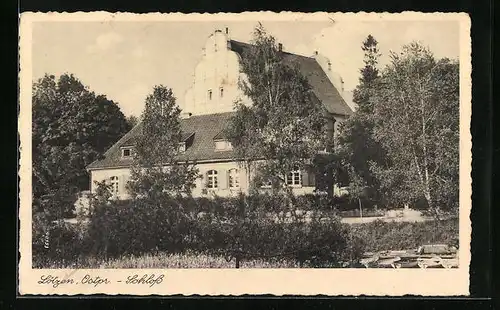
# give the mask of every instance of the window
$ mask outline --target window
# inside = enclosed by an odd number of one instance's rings
[[[217,171],[215,170],[211,170],[207,172],[207,188],[212,189],[218,188],[217,173]]]
[[[117,196],[119,191],[119,183],[118,178],[117,176],[113,176],[109,179],[111,179],[111,192],[113,196]]]
[[[287,185],[290,186],[301,186],[302,184],[302,179],[301,172],[298,170],[294,170],[287,175],[285,179]]]
[[[232,148],[232,146],[230,142],[225,140],[220,140],[222,141],[217,141],[215,142],[215,146],[216,150],[231,150]]]
[[[128,158],[132,157],[132,148],[128,147],[129,148],[122,148],[122,157],[124,158]]]
[[[219,90],[220,96],[220,98],[223,98],[224,92],[223,86],[222,88],[221,86]]]
[[[212,100],[212,90],[210,90],[212,89],[208,90],[208,100]]]
[[[179,143],[179,152],[185,152],[186,148],[186,144],[184,142],[180,142],[182,143]]]
[[[239,182],[239,174],[237,169],[230,169],[228,175],[228,184],[229,188],[233,189],[238,188],[240,187]]]

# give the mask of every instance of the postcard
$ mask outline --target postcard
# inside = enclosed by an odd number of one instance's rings
[[[254,295],[401,296],[405,295],[444,296],[469,295],[471,181],[471,52],[470,19],[466,13],[341,13],[257,12],[208,14],[154,13],[143,14],[103,12],[51,13],[24,12],[20,15],[19,210],[19,295],[202,295],[223,296]]]

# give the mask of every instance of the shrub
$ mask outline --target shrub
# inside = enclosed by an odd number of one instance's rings
[[[341,224],[339,219],[335,217],[322,218],[320,213],[306,221],[304,214],[296,214],[295,208],[285,196],[258,195],[246,196],[242,195],[238,197],[209,199],[203,198],[192,198],[164,199],[161,203],[144,200],[110,202],[96,207],[90,219],[89,237],[95,244],[93,255],[108,257],[115,257],[127,254],[137,255],[159,251],[172,254],[192,251],[225,257],[229,260],[234,258],[241,259],[292,259],[313,265],[338,264],[341,260],[345,260],[350,247],[348,243],[349,233],[347,225]]]
[[[290,205],[286,196],[256,195],[247,197],[241,196],[237,198],[214,200],[214,204],[219,208],[214,212],[209,212],[202,218],[196,221],[199,250],[213,254],[226,256],[228,259],[235,258],[239,260],[260,259],[264,258],[278,260],[291,259],[314,266],[334,265],[346,259],[346,253],[352,256],[358,254],[349,252],[348,240],[349,234],[347,225],[341,224],[338,217],[321,218],[321,214],[307,218],[302,214],[296,213],[293,205]],[[298,203],[299,207],[302,211],[302,206]]]
[[[71,262],[68,265],[75,261],[81,256],[88,251],[87,249],[92,246],[92,242],[88,237],[82,223],[72,224],[61,221],[49,221],[44,213],[36,213],[33,218],[32,251],[33,263],[33,267],[36,268],[57,262]]]
[[[353,224],[351,227],[351,234],[361,240],[363,250],[369,252],[388,250],[393,250],[414,249],[424,244],[441,243],[458,247],[459,233],[458,218],[452,218],[452,219],[410,223],[400,222],[385,222],[378,220],[370,223],[362,224]]]
[[[190,213],[185,211],[183,205],[172,199],[158,203],[154,203],[148,200],[137,200],[114,202],[96,207],[90,219],[89,236],[96,244],[97,253],[104,256],[116,256],[126,254],[138,254],[153,251],[167,251],[171,253],[181,252],[189,247],[192,233],[192,226],[195,222],[191,217]]]
[[[300,266],[329,267],[352,266],[364,251],[373,251],[415,248],[426,243],[446,243],[452,245],[458,245],[458,221],[454,219],[436,222],[410,223],[388,223],[380,221],[364,224],[346,225],[331,211],[331,201],[323,197],[301,197],[292,203],[291,198],[281,195],[274,196],[266,194],[213,199],[199,198],[166,198],[159,202],[143,199],[124,201],[103,201],[94,207],[87,226],[47,221],[41,213],[33,218],[33,252],[38,264],[54,265],[55,260],[66,262],[85,261],[86,256],[105,261],[115,257],[146,255],[160,252],[166,255],[182,255],[186,253],[223,257],[228,261],[235,260],[239,262],[261,260],[278,263],[282,261],[298,262]],[[44,236],[50,230],[50,248],[44,248]]]

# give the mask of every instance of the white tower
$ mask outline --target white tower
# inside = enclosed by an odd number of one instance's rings
[[[202,53],[201,59],[195,69],[194,80],[192,85],[185,94],[184,114],[198,115],[227,112],[232,111],[236,101],[244,97],[238,87],[238,83],[240,76],[239,55],[230,48],[229,30],[227,27],[224,31],[220,30],[215,30],[208,38]]]

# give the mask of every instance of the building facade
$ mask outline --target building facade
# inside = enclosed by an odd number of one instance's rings
[[[238,86],[238,81],[246,78],[240,71],[240,60],[245,49],[249,48],[250,44],[232,40],[226,27],[225,31],[217,30],[210,35],[202,51],[201,59],[195,69],[194,80],[184,97],[181,125],[183,133],[180,156],[186,160],[195,160],[200,173],[192,196],[228,196],[243,192],[248,192],[248,172],[240,166],[234,158],[232,147],[222,133],[232,115],[235,101],[250,105],[251,101],[243,93]],[[324,107],[328,127],[326,135],[335,135],[341,122],[351,115],[353,111],[343,98],[343,82],[339,75],[332,71],[331,64],[327,58],[316,52],[310,57],[303,56],[283,51],[284,60],[298,64],[301,72],[307,78],[315,96]],[[103,159],[94,162],[88,166],[91,177],[91,192],[95,192],[95,181],[107,181],[111,185],[113,197],[126,200],[129,196],[125,186],[129,179],[134,143],[141,130],[141,122],[105,152]],[[313,176],[301,171],[291,171],[286,178],[286,183],[298,194],[312,193],[315,188]]]

